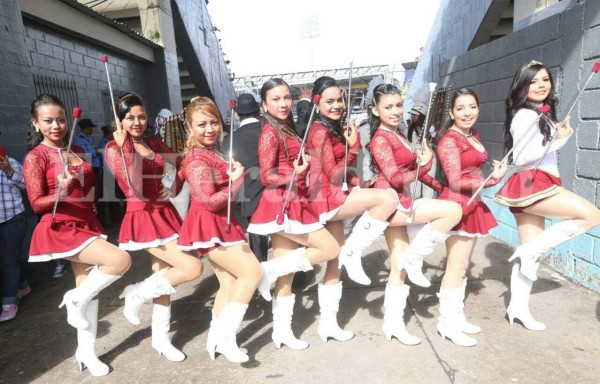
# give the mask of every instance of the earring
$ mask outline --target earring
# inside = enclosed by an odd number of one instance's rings
[[[264,113],[267,114],[268,114],[268,109],[266,108],[264,108]]]
[[[35,131],[39,133],[40,131],[39,126],[35,125],[34,124],[35,130]]]

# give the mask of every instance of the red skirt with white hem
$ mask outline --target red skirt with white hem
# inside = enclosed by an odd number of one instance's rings
[[[283,187],[278,188],[266,189],[263,192],[256,209],[251,219],[247,230],[251,233],[263,235],[267,235],[283,231],[290,234],[303,234],[310,233],[323,228],[316,213],[311,208],[305,196],[292,191],[284,215],[284,219],[281,224],[277,223],[277,219],[281,214],[285,197],[287,190]]]
[[[488,206],[480,199],[473,200],[471,204],[467,204],[471,196],[464,194],[451,191],[449,188],[444,188],[438,199],[454,201],[460,204],[463,211],[463,215],[461,220],[448,234],[471,237],[476,237],[488,235],[490,230],[498,225]]]
[[[509,207],[512,212],[519,212],[536,202],[557,194],[563,190],[562,186],[562,182],[560,178],[541,170],[528,169],[513,174],[496,194],[493,200],[498,203]]]
[[[225,232],[227,224],[227,209],[226,207],[217,212],[211,212],[198,202],[193,200],[189,211],[184,220],[179,234],[178,245],[179,249],[187,251],[196,251],[200,256],[220,246],[227,247],[243,243],[247,241],[245,234],[241,226],[233,216],[230,217],[230,233]]]
[[[51,214],[48,213],[43,215],[40,221],[36,226],[33,233],[29,253],[29,262],[40,262],[73,256],[77,254],[87,247],[90,243],[97,239],[107,239],[102,226],[95,216],[90,216],[84,221],[79,218],[72,217],[65,215],[57,214],[53,224]]]
[[[129,201],[127,204],[127,210],[124,216],[121,226],[118,240],[120,249],[131,251],[157,247],[166,244],[179,237],[178,233],[181,227],[182,221],[178,213],[170,202],[151,202]]]

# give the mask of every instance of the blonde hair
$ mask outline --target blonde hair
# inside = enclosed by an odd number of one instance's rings
[[[203,147],[195,138],[191,132],[192,117],[195,112],[201,112],[209,116],[217,118],[221,129],[220,135],[220,139],[223,140],[223,122],[218,108],[214,102],[208,98],[199,96],[192,99],[188,105],[184,110],[184,115],[186,126],[189,130],[188,134],[188,138],[186,141],[183,156],[186,156],[189,151],[193,148],[201,148]]]

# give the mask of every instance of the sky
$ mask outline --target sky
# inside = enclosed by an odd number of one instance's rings
[[[355,67],[386,64],[391,65],[412,61],[420,55],[420,48],[424,46],[441,0],[370,0],[366,1],[346,0],[209,0],[208,7],[213,25],[218,28],[217,35],[220,39],[225,58],[230,61],[229,67],[236,78],[252,75],[261,75],[348,67],[350,60]]]

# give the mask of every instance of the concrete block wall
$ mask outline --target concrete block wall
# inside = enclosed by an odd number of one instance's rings
[[[443,85],[453,83],[453,87],[471,87],[479,94],[481,105],[480,115],[477,126],[490,157],[497,160],[503,157],[503,139],[504,105],[514,73],[523,65],[534,59],[541,61],[550,68],[555,80],[559,100],[558,118],[563,118],[574,99],[591,73],[591,67],[600,55],[600,1],[586,1],[513,33],[463,54],[442,62],[439,66],[439,77],[433,79]],[[598,74],[587,87],[582,98],[571,114],[571,122],[575,130],[575,135],[559,153],[559,169],[564,186],[600,207],[600,77]],[[544,260],[560,273],[600,293],[600,228],[596,228],[556,249]],[[492,231],[493,235],[515,246],[520,243],[514,218],[508,209],[493,203],[492,198],[498,187],[485,190],[484,197],[499,223],[498,227]],[[553,224],[557,220],[546,220],[546,226]]]
[[[113,90],[136,92],[144,98],[148,93],[148,82],[145,76],[146,70],[146,64],[84,41],[37,24],[33,22],[25,21],[25,45],[31,60],[31,73],[75,82],[77,90],[79,107],[83,110],[82,116],[90,118],[98,125],[107,124],[115,119],[107,112],[107,98],[102,93],[108,91],[108,84],[104,64],[100,59],[104,54],[109,56],[109,69]]]
[[[232,84],[229,79],[228,70],[222,54],[220,50],[218,39],[213,29],[213,25],[208,12],[205,1],[187,0],[172,0],[182,17],[187,35],[193,47],[194,51],[215,101],[224,117],[228,108],[229,99],[235,98],[235,92]],[[188,68],[191,66],[187,62]]]
[[[29,105],[34,96],[32,73],[30,69],[30,56],[24,44],[25,34],[17,0],[5,0],[0,7],[0,51],[0,108],[0,119],[2,123],[0,127],[0,144],[5,146],[7,154],[19,160],[24,153],[25,132],[29,129]]]
[[[411,107],[414,94],[424,85],[428,83],[438,76],[438,64],[441,60],[459,55],[465,52],[470,45],[493,0],[442,0],[435,20],[411,82],[411,86],[407,95],[407,106]]]

